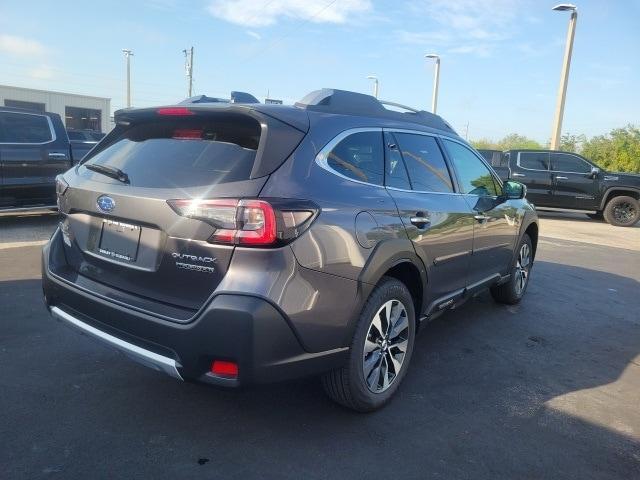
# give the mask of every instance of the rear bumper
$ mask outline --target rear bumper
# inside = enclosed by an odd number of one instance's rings
[[[176,323],[105,300],[79,288],[51,272],[50,265],[61,252],[58,231],[43,249],[43,288],[46,304],[55,318],[117,349],[136,361],[177,378],[195,380],[222,386],[233,387],[286,380],[317,374],[343,365],[347,358],[348,347],[313,353],[305,351],[285,315],[267,300],[251,295],[223,293],[214,296],[198,316],[188,323]],[[233,361],[239,365],[239,376],[234,379],[215,376],[209,370],[213,360]]]

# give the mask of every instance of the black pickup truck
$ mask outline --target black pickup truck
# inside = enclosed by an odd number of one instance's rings
[[[584,213],[595,219],[604,218],[608,223],[618,226],[632,226],[640,220],[640,175],[607,172],[582,156],[571,152],[540,150],[512,150],[500,153],[494,150],[478,150],[490,163],[503,180],[514,180],[526,185],[528,190],[527,197],[539,210],[548,210],[567,211]]]
[[[69,169],[74,164],[67,133],[59,115],[54,113],[37,113],[18,108],[0,107],[0,213],[57,208],[56,204],[55,177]]]

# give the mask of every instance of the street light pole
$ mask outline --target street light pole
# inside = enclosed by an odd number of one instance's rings
[[[553,10],[558,11],[571,11],[568,30],[563,64],[561,73],[561,77],[556,107],[555,111],[554,122],[551,139],[550,149],[557,150],[560,143],[563,117],[567,86],[575,32],[576,24],[578,15],[576,6],[571,4],[561,4],[554,7]]]
[[[373,94],[375,98],[378,98],[379,88],[379,81],[377,77],[373,75],[369,75],[371,76],[367,76],[367,79],[373,80],[374,82],[373,90]]]
[[[185,66],[186,74],[188,78],[188,97],[192,96],[193,71],[193,64],[194,50],[193,45],[189,51],[185,49],[183,52],[185,56]]]
[[[127,77],[126,84],[127,108],[131,108],[131,92],[130,83],[131,79],[130,70],[130,57],[133,56],[133,51],[129,49],[123,49],[122,51],[124,54],[126,59]]]
[[[434,75],[434,79],[432,99],[432,113],[436,114],[437,109],[438,93],[439,86],[440,64],[440,59],[439,55],[431,53],[433,54],[426,54],[424,58],[430,58],[435,59]]]

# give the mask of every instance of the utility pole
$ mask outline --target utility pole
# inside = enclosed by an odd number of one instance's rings
[[[379,79],[374,75],[369,75],[371,76],[367,76],[367,79],[373,80],[373,94],[376,99],[378,98],[379,88]]]
[[[130,61],[130,57],[133,56],[133,51],[129,49],[123,49],[122,52],[124,53],[126,60],[126,69],[127,75],[126,86],[127,108],[131,108],[131,80]]]
[[[563,117],[571,58],[577,19],[577,6],[570,4],[560,4],[552,9],[556,11],[571,11],[568,30],[563,64],[561,73],[561,77],[554,119],[554,123],[552,132],[550,150],[557,150],[560,143]]]
[[[433,83],[432,104],[432,113],[436,114],[438,97],[439,82],[440,70],[440,59],[439,55],[431,53],[433,54],[426,54],[425,58],[435,59],[434,79]]]
[[[185,56],[185,67],[186,75],[188,78],[188,97],[192,96],[193,71],[194,46],[192,46],[189,50],[185,49],[183,52]]]

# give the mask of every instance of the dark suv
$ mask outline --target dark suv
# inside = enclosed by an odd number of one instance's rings
[[[390,111],[372,96],[326,89],[311,93],[294,106],[222,103],[200,103],[116,112],[116,128],[78,165],[58,179],[61,225],[43,250],[43,278],[45,301],[53,316],[115,347],[136,360],[175,377],[231,387],[322,374],[324,388],[333,399],[355,410],[366,411],[380,407],[394,394],[406,372],[419,325],[489,287],[497,302],[519,303],[527,287],[538,238],[537,218],[521,184],[501,181],[484,160],[439,117],[423,111]]]

